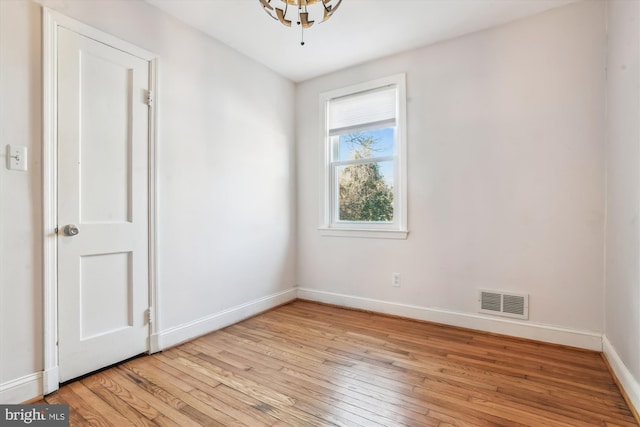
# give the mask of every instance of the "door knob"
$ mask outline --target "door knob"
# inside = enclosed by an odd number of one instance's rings
[[[70,236],[74,236],[79,234],[79,229],[76,225],[72,224],[68,224],[70,225],[66,225],[63,230],[65,235]]]

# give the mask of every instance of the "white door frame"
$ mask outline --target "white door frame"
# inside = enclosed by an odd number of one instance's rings
[[[148,348],[151,353],[159,351],[158,339],[159,323],[159,301],[157,287],[157,226],[156,207],[157,201],[156,164],[157,127],[158,117],[157,99],[158,67],[158,55],[140,48],[120,39],[65,16],[43,6],[43,145],[42,150],[43,196],[43,336],[43,394],[49,394],[59,388],[57,281],[57,264],[58,260],[57,245],[57,145],[57,50],[58,46],[57,33],[58,27],[64,27],[82,35],[139,57],[150,62],[150,86],[153,97],[149,119],[148,175],[149,219],[149,301],[151,317]]]

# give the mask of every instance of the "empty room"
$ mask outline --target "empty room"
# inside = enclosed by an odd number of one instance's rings
[[[0,0],[0,425],[207,426],[639,426],[640,393],[640,0]]]

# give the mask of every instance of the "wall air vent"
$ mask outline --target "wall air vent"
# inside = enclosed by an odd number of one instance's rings
[[[525,294],[521,294],[507,293],[499,291],[479,290],[479,313],[503,316],[527,320],[529,316],[528,312],[529,306],[529,296]]]

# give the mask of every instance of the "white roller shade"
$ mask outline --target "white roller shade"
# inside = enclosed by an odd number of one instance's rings
[[[357,131],[365,126],[368,129],[375,128],[396,126],[397,98],[397,90],[395,86],[391,86],[371,91],[333,99],[329,100],[328,113],[328,128],[330,136]]]

